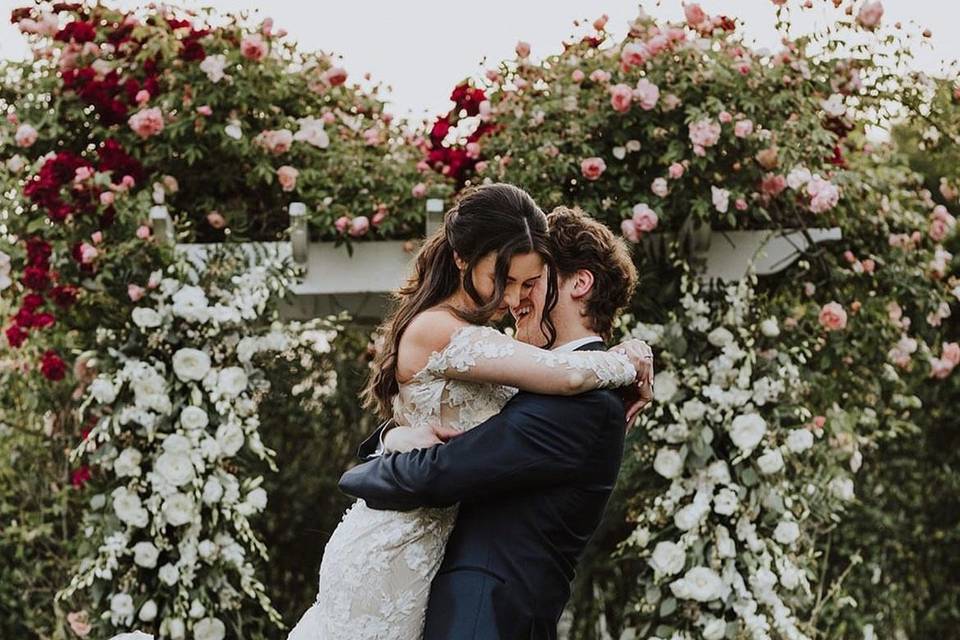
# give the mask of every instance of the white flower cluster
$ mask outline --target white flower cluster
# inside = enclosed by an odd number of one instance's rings
[[[267,554],[248,520],[268,504],[261,477],[243,474],[255,458],[272,464],[273,453],[261,442],[259,409],[270,385],[254,359],[258,352],[311,361],[329,352],[339,329],[328,320],[283,324],[265,317],[270,299],[286,282],[272,275],[280,265],[254,266],[224,282],[197,284],[155,274],[156,290],[132,312],[128,337],[107,336],[102,362],[116,363],[113,372],[101,372],[90,384],[80,410],[99,419],[78,452],[110,477],[105,492],[94,496],[85,523],[86,537],[101,541],[94,554],[82,560],[68,587],[58,595],[63,599],[83,588],[108,592],[102,617],[118,630],[148,626],[159,638],[221,640],[227,635],[222,613],[239,608],[244,597],[256,600],[271,619],[280,621],[255,573],[254,560]],[[328,394],[334,390],[335,378],[325,387]]]
[[[805,386],[796,362],[803,346],[790,348],[778,343],[779,325],[775,318],[757,318],[751,279],[724,288],[722,298],[701,296],[696,281],[684,280],[683,311],[666,325],[638,324],[631,332],[660,349],[654,408],[641,415],[640,427],[649,439],[642,456],[651,455],[654,472],[670,482],[648,505],[629,541],[646,560],[651,572],[641,576],[641,610],[659,613],[658,638],[696,638],[806,639],[798,624],[795,608],[810,600],[805,552],[810,538],[804,528],[814,502],[820,511],[842,508],[843,501],[852,499],[853,482],[839,469],[814,469],[807,459],[816,443],[810,412],[801,405]]]

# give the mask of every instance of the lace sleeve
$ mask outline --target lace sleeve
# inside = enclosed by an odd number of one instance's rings
[[[447,347],[432,356],[427,366],[435,375],[447,378],[505,385],[532,392],[556,395],[572,395],[602,387],[618,387],[633,383],[637,372],[625,355],[603,351],[587,351],[558,353],[537,348],[515,340],[492,328],[472,325],[459,328],[453,333]]]

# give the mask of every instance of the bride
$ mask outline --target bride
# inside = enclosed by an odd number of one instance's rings
[[[445,217],[444,226],[429,238],[417,256],[414,275],[396,294],[395,307],[380,329],[386,338],[364,397],[368,406],[376,407],[381,415],[403,425],[464,432],[496,414],[519,389],[536,393],[573,395],[601,387],[625,386],[635,381],[640,364],[619,350],[554,353],[516,341],[485,324],[499,320],[529,294],[540,278],[546,277],[547,309],[544,313],[544,335],[555,335],[547,317],[557,294],[545,216],[526,192],[509,184],[490,184],[468,191]],[[372,510],[360,499],[347,511],[326,546],[321,565],[317,600],[292,631],[288,640],[420,640],[431,582],[439,566],[456,517],[456,507],[402,512]]]

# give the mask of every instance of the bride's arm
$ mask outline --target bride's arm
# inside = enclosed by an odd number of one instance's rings
[[[424,367],[445,378],[511,386],[525,391],[554,395],[574,395],[602,387],[619,387],[631,384],[637,377],[637,367],[625,353],[598,351],[587,351],[558,353],[538,348],[515,340],[489,327],[467,325],[447,314],[424,314],[408,328],[405,339],[412,350],[421,354],[431,353]]]

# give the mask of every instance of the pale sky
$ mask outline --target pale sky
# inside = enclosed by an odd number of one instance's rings
[[[276,28],[285,28],[304,50],[321,50],[343,57],[343,64],[355,81],[366,72],[394,89],[389,95],[395,115],[417,117],[436,115],[449,109],[449,92],[466,75],[477,75],[501,59],[511,58],[518,39],[531,43],[534,59],[560,51],[563,38],[586,32],[572,24],[577,18],[591,21],[604,12],[611,17],[606,29],[621,38],[626,32],[628,22],[637,15],[638,5],[655,16],[677,19],[682,16],[681,0],[657,0],[638,3],[634,0],[484,0],[480,2],[452,2],[448,0],[273,0],[269,4],[250,0],[183,0],[179,5],[195,8],[209,5],[221,11],[256,10],[265,4],[270,8],[258,10],[261,17],[273,17]],[[941,61],[960,59],[960,38],[953,31],[960,22],[960,4],[952,0],[884,0],[884,22],[913,22],[934,32],[929,45],[918,52],[918,67],[932,74],[941,69]],[[779,48],[774,26],[774,7],[769,0],[700,0],[707,13],[724,13],[742,18],[748,35],[762,47]],[[0,58],[21,58],[27,55],[26,42],[9,22],[9,10],[30,0],[0,0]],[[799,0],[788,0],[794,8],[795,24],[803,31],[822,21],[830,0],[815,0],[816,10],[798,11]],[[112,6],[135,7],[144,3],[114,0]]]

